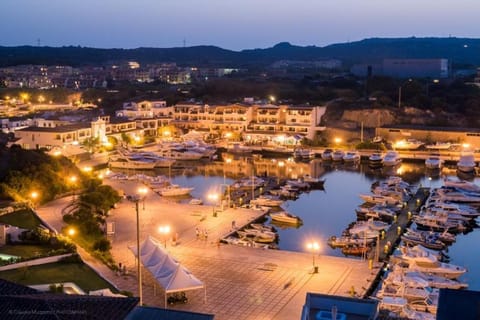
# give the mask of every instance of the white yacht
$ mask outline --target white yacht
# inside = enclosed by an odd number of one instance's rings
[[[253,205],[264,206],[273,207],[277,207],[281,205],[284,201],[279,198],[274,196],[262,195],[258,197],[258,198],[250,200],[250,204]]]
[[[360,161],[360,155],[358,151],[347,151],[344,155],[343,157],[343,161],[347,163],[351,163]]]
[[[443,160],[441,159],[439,155],[430,155],[425,161],[425,165],[427,169],[441,169],[441,168],[443,165]]]
[[[335,161],[342,161],[345,154],[342,150],[335,150],[332,154],[332,160]]]
[[[156,191],[162,196],[181,196],[190,194],[190,192],[195,188],[191,187],[182,187],[178,185],[174,184],[168,186]]]
[[[420,141],[413,139],[406,139],[408,140],[403,140],[397,141],[394,145],[395,149],[406,150],[414,150],[425,144],[421,141]]]
[[[470,182],[465,180],[461,180],[448,178],[444,178],[444,185],[448,187],[455,187],[455,188],[467,191],[480,192],[480,186],[474,183],[475,182]]]
[[[292,224],[297,225],[302,223],[302,221],[298,216],[288,213],[284,211],[280,211],[282,212],[270,213],[271,220],[276,222]]]
[[[380,153],[374,153],[370,155],[368,159],[369,161],[368,163],[369,167],[373,168],[377,168],[382,167],[383,163],[383,155]]]
[[[306,160],[315,158],[315,151],[311,149],[305,148],[296,148],[293,152],[293,156],[298,159],[304,159]]]
[[[451,143],[447,142],[437,142],[435,144],[431,144],[424,146],[428,149],[435,150],[449,150],[452,145]]]
[[[444,262],[425,263],[416,261],[409,264],[408,271],[417,271],[444,277],[450,279],[455,279],[459,277],[465,273],[466,269],[463,267],[451,264],[443,263]]]
[[[457,163],[457,168],[460,172],[469,174],[473,174],[475,171],[475,162],[473,153],[469,152],[467,153],[462,153],[458,162]]]
[[[388,151],[384,157],[383,160],[383,166],[395,166],[401,163],[402,160],[401,159],[397,151]]]
[[[321,154],[321,159],[325,161],[329,161],[333,159],[332,158],[333,150],[331,149],[325,149]]]

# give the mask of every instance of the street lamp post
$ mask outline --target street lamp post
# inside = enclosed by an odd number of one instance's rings
[[[136,217],[137,245],[137,268],[138,280],[139,300],[140,306],[144,305],[143,304],[142,283],[141,265],[140,262],[140,231],[139,210],[139,200],[137,197],[135,200]]]
[[[140,230],[139,209],[139,204],[140,198],[137,196],[132,196],[134,197],[130,197],[131,201],[135,203],[136,219],[136,246],[137,250],[136,261],[137,267],[138,281],[139,301],[141,307],[143,305],[142,282],[142,278],[140,256]]]
[[[318,266],[315,265],[315,256],[316,252],[318,252],[320,248],[319,243],[315,241],[307,243],[307,247],[311,252],[312,250],[312,259],[313,269],[313,273],[318,273]]]
[[[138,193],[141,197],[142,201],[143,210],[145,210],[145,201],[146,195],[148,192],[148,188],[146,187],[141,187],[138,189]]]
[[[35,208],[36,201],[39,196],[39,193],[35,191],[33,191],[33,193],[32,191],[30,195],[31,201],[31,205],[32,209],[36,209]]]
[[[163,225],[158,228],[159,233],[162,235],[164,242],[164,246],[166,249],[167,245],[167,239],[168,235],[170,232],[170,226],[168,225]]]
[[[217,216],[215,210],[216,203],[219,197],[217,193],[212,193],[208,195],[208,199],[212,202],[212,216],[215,217]]]

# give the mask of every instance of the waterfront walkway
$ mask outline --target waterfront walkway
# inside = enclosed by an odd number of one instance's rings
[[[139,206],[141,241],[150,235],[165,243],[170,254],[202,281],[206,284],[207,300],[203,301],[203,290],[187,291],[188,303],[167,307],[182,310],[215,314],[215,319],[223,320],[230,319],[299,319],[307,291],[342,296],[364,297],[380,270],[378,266],[370,270],[367,262],[356,259],[326,256],[316,253],[269,250],[220,244],[218,240],[231,231],[233,220],[238,228],[258,218],[263,213],[253,210],[229,208],[213,216],[211,206],[196,206],[185,204],[180,204],[151,192],[146,196],[144,210],[141,202]],[[111,211],[109,221],[115,224],[115,233],[111,236],[113,257],[116,261],[127,267],[127,275],[119,275],[94,261],[88,261],[101,275],[120,289],[130,291],[137,296],[138,292],[135,259],[129,248],[136,245],[136,223],[135,204],[123,199],[117,207]],[[145,305],[164,307],[164,292],[143,267],[143,300]],[[38,214],[60,231],[62,229],[61,208],[53,209],[57,206],[64,206],[67,202],[60,199],[46,206],[38,208]],[[114,188],[123,190],[127,194],[134,194],[141,184],[136,181],[106,180]],[[158,233],[158,226],[169,223],[173,231],[167,238]],[[195,229],[207,232],[208,237],[197,238]],[[313,273],[313,258],[318,269],[318,273]],[[177,239],[175,244],[170,240],[173,234]]]

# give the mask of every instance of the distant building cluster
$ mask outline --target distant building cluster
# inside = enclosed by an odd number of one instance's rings
[[[245,71],[240,69],[226,68],[212,68],[180,67],[173,63],[161,63],[142,66],[137,62],[133,61],[125,62],[125,63],[94,67],[88,66],[75,68],[70,66],[23,65],[0,68],[0,80],[6,88],[32,88],[36,89],[67,88],[77,90],[91,88],[106,88],[109,81],[147,82],[160,81],[172,84],[185,84],[197,79],[205,79],[222,77],[232,73]]]
[[[450,74],[450,67],[448,59],[383,59],[382,64],[359,64],[352,66],[351,71],[352,74],[363,77],[376,75],[380,75],[398,78],[448,78]]]
[[[138,102],[124,102],[122,109],[116,111],[116,117],[102,116],[88,120],[77,113],[68,116],[63,113],[61,117],[52,115],[48,117],[40,116],[32,118],[10,118],[0,119],[2,131],[14,134],[18,144],[27,149],[63,147],[64,145],[81,143],[88,139],[97,139],[101,142],[107,143],[109,137],[113,137],[119,141],[123,139],[122,135],[128,135],[135,140],[142,140],[146,137],[154,138],[159,137],[168,138],[173,134],[172,129],[181,132],[197,131],[216,139],[223,139],[227,141],[241,140],[250,144],[270,144],[282,146],[299,144],[303,138],[313,139],[318,132],[326,129],[319,124],[326,110],[326,106],[294,105],[276,105],[268,103],[239,103],[220,105],[213,105],[190,103],[181,103],[168,107],[165,101],[140,101]]]

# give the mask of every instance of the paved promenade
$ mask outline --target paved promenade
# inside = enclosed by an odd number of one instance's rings
[[[368,262],[355,259],[324,256],[320,254],[315,257],[318,273],[312,274],[312,254],[275,250],[269,250],[218,244],[218,239],[231,232],[232,220],[239,227],[257,218],[262,214],[257,211],[244,209],[228,209],[213,217],[211,206],[197,206],[185,204],[179,204],[150,192],[146,197],[144,210],[142,200],[139,204],[141,242],[149,235],[166,242],[167,251],[198,278],[206,284],[207,300],[204,304],[204,290],[187,291],[188,303],[169,306],[176,309],[215,314],[215,319],[299,319],[307,291],[344,296],[351,296],[353,291],[356,296],[363,296],[375,277],[378,269],[368,270]],[[135,204],[123,199],[117,207],[111,211],[109,221],[115,223],[115,234],[111,237],[113,249],[112,253],[116,261],[127,266],[128,275],[118,275],[103,265],[90,258],[86,252],[80,250],[82,257],[104,277],[120,289],[138,294],[135,259],[128,247],[136,245],[136,219]],[[143,298],[146,305],[164,307],[164,291],[156,284],[147,270],[143,268]],[[61,209],[68,201],[60,199],[44,207],[38,208],[38,214],[58,230],[62,228]],[[141,183],[134,181],[105,180],[106,183],[129,194],[135,194]],[[158,226],[169,224],[172,230],[168,239],[158,233]],[[195,229],[208,232],[208,239],[197,239]],[[172,235],[177,235],[178,240],[175,246],[171,240]]]

